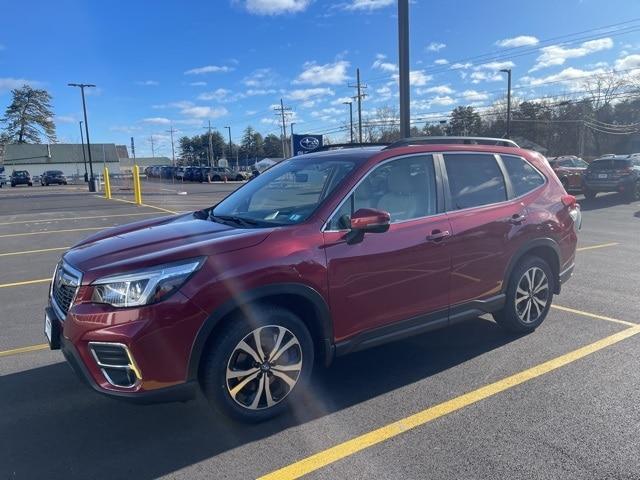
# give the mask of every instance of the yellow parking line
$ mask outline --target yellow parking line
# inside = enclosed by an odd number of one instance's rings
[[[17,354],[30,352],[42,350],[49,349],[49,344],[40,344],[8,350],[4,351],[0,351],[0,357],[16,355]]]
[[[444,416],[469,406],[531,380],[551,372],[635,335],[640,333],[640,326],[634,326],[578,349],[503,379],[424,410],[310,456],[259,478],[259,480],[275,480],[296,479],[359,452]]]
[[[55,251],[60,251],[69,249],[71,247],[55,247],[57,248],[40,249],[36,250],[20,251],[16,252],[0,253],[0,257],[9,256],[32,254],[48,252]]]
[[[172,214],[176,214],[179,212],[177,212],[159,207],[143,203],[139,205],[142,206],[155,209],[161,211]],[[129,200],[114,198],[112,198],[112,200],[137,205],[135,202]],[[100,198],[104,198],[105,197],[100,196],[96,196]]]
[[[613,242],[611,243],[601,244],[597,245],[582,247],[576,249],[576,251],[583,251],[608,247],[616,246],[620,244],[617,242]]]
[[[30,232],[11,234],[6,234],[0,235],[0,238],[17,237],[24,236],[39,235],[61,233],[76,232],[87,231],[91,231],[104,230],[109,227],[101,226],[103,227],[98,227],[82,228],[74,229],[52,230],[36,232]]]
[[[5,288],[21,286],[35,284],[43,283],[47,283],[51,281],[51,277],[48,278],[32,280],[16,282],[3,284],[0,284],[0,288]]]
[[[595,314],[567,307],[552,304],[551,308],[575,314],[592,318],[616,323],[628,326],[637,326],[638,324],[605,316]]]
[[[21,224],[36,223],[42,223],[62,221],[69,220],[76,220],[99,219],[104,218],[125,217],[134,216],[155,215],[155,212],[136,212],[138,213],[120,214],[114,214],[91,216],[69,217],[64,217],[48,219],[24,220],[25,221],[8,222],[0,223],[0,226],[7,225]]]

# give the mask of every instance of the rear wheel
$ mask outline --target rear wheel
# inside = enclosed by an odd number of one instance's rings
[[[513,271],[507,288],[505,305],[501,311],[493,314],[494,318],[499,325],[509,331],[519,333],[526,333],[535,330],[545,319],[552,303],[554,282],[552,271],[547,262],[537,256],[528,256],[523,259]]]
[[[201,377],[203,391],[210,405],[218,412],[244,422],[260,422],[273,417],[283,412],[305,388],[309,380],[314,361],[314,350],[312,338],[304,323],[293,313],[283,308],[268,306],[250,308],[249,318],[241,316],[231,319],[220,333],[216,334],[216,338],[205,355]]]

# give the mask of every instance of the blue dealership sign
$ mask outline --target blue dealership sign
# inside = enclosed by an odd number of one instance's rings
[[[301,155],[306,153],[310,153],[322,147],[323,145],[323,135],[297,134],[293,134],[292,138],[293,154],[295,156]]]

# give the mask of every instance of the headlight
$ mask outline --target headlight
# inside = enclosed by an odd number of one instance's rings
[[[100,278],[92,283],[93,287],[92,301],[98,303],[104,303],[119,307],[128,307],[144,305],[156,302],[179,289],[187,280],[190,276],[202,266],[203,258],[177,263],[172,263],[134,272],[128,274],[116,275]]]

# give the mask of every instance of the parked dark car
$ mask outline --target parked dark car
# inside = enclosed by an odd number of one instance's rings
[[[622,194],[630,201],[640,199],[640,158],[628,156],[622,156],[618,155],[616,156],[596,159],[590,164],[585,173],[583,191],[586,198],[595,198],[598,192],[618,192]]]
[[[160,167],[160,178],[165,179],[173,179],[174,172],[175,168],[171,166],[164,166]]]
[[[504,140],[492,138],[489,144],[462,144],[479,139],[460,139],[457,145],[449,137],[403,141],[387,146],[346,149],[312,153],[282,161],[238,189],[216,205],[200,211],[109,228],[82,241],[64,254],[53,275],[43,329],[52,349],[61,348],[68,361],[96,392],[142,402],[192,399],[199,387],[215,411],[246,421],[263,421],[304,400],[313,366],[328,365],[337,356],[425,332],[489,313],[509,332],[532,332],[545,320],[553,299],[573,273],[581,212],[574,196],[569,196],[543,156]]]
[[[225,179],[225,178],[230,181],[242,181],[247,178],[240,172],[235,172],[227,167],[212,167],[210,173],[211,177],[211,181],[221,181]]]
[[[577,156],[563,156],[548,160],[552,168],[560,180],[567,192],[581,192],[583,185],[583,175],[589,164]]]
[[[51,171],[46,171],[42,174],[40,178],[40,182],[42,186],[49,186],[50,184],[67,185],[67,180],[62,171],[56,170],[49,170]]]
[[[26,185],[30,187],[33,186],[32,180],[30,175],[28,171],[24,170],[17,170],[19,171],[14,170],[11,175],[10,180],[11,187],[15,187],[19,185]]]

